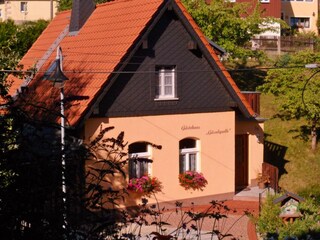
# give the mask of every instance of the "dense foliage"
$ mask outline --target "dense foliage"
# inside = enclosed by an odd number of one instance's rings
[[[223,0],[219,0],[211,1],[210,5],[207,4],[205,0],[183,0],[183,2],[196,22],[207,37],[219,45],[227,50],[231,58],[237,58],[245,61],[249,57],[260,57],[261,52],[252,50],[248,45],[253,36],[270,29],[267,23],[272,23],[276,20],[269,18],[262,18],[259,2],[254,8],[251,3],[236,3],[236,4]]]
[[[320,98],[318,97],[320,94],[320,75],[317,69],[306,69],[305,64],[315,63],[320,61],[320,54],[307,51],[289,55],[284,55],[280,57],[275,64],[276,68],[269,70],[264,84],[259,88],[264,92],[273,94],[276,98],[276,102],[279,107],[277,116],[284,120],[305,118],[310,123],[307,127],[311,133],[312,149],[315,150],[317,141],[317,132],[319,127],[320,115]],[[300,129],[305,130],[305,126]]]
[[[58,5],[58,10],[61,11],[68,10],[72,8],[72,0],[58,0],[59,4]],[[114,1],[112,0],[94,0],[95,3],[98,4],[106,2]]]
[[[39,20],[35,22],[26,22],[20,25],[16,25],[12,20],[7,20],[9,21],[0,22],[0,70],[19,70],[19,66],[16,66],[20,60],[32,45],[38,37],[47,26],[48,22],[43,20]],[[8,84],[3,81],[7,75],[5,72],[0,72],[0,95],[2,96],[6,95]]]
[[[255,219],[256,221],[258,231],[261,235],[267,239],[277,239],[281,240],[286,239],[319,239],[320,235],[320,227],[318,223],[320,219],[319,213],[320,209],[319,205],[317,205],[314,199],[310,198],[306,198],[304,202],[301,202],[299,206],[299,210],[302,216],[294,221],[293,223],[286,223],[279,217],[280,211],[280,204],[274,204],[273,201],[277,196],[268,196],[265,203],[262,205],[262,209],[259,217]]]

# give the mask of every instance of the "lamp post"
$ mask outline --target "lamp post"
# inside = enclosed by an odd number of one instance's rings
[[[64,231],[66,231],[67,225],[67,211],[66,196],[67,192],[66,185],[66,173],[65,150],[65,127],[64,104],[64,82],[69,79],[64,75],[62,68],[62,50],[58,46],[57,51],[56,59],[50,67],[46,74],[45,72],[44,79],[54,82],[53,83],[54,87],[60,88],[60,119],[61,141],[61,168],[62,166],[61,175],[62,198],[63,210],[63,222],[62,227]],[[64,239],[67,239],[67,235],[64,233]]]

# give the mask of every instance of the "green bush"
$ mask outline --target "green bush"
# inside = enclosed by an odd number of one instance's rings
[[[314,184],[302,189],[298,192],[299,194],[300,195],[305,198],[313,198],[315,202],[319,207],[320,205],[320,185],[318,184]]]
[[[314,198],[306,198],[305,201],[300,203],[299,207],[302,217],[296,220],[292,223],[285,224],[279,216],[280,212],[280,204],[274,204],[273,201],[277,196],[268,196],[265,202],[262,206],[262,209],[260,213],[260,216],[254,219],[257,227],[257,231],[266,239],[277,239],[281,240],[294,239],[320,239],[320,208],[317,204]]]

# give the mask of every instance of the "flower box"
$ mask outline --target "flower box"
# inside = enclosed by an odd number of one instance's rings
[[[153,193],[161,192],[162,187],[162,183],[155,177],[147,176],[143,176],[140,178],[134,178],[130,179],[127,189],[130,191],[138,193],[142,194],[140,195],[142,196],[146,195],[147,196],[151,195]]]
[[[193,171],[186,171],[186,172],[179,174],[179,182],[181,186],[187,190],[191,189],[194,190],[199,190],[203,191],[203,190],[206,186],[208,182],[207,181],[203,175],[204,174]]]

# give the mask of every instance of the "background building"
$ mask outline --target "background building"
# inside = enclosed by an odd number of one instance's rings
[[[21,23],[25,21],[35,21],[41,19],[47,20],[51,20],[55,15],[57,11],[57,0],[39,0],[19,1],[13,0],[11,1],[0,1],[0,19],[3,21],[10,19],[14,20],[17,23]]]
[[[281,18],[286,21],[289,26],[297,27],[300,32],[313,32],[318,34],[317,22],[319,14],[319,4],[318,0],[297,0],[295,1],[283,0],[281,6]]]

